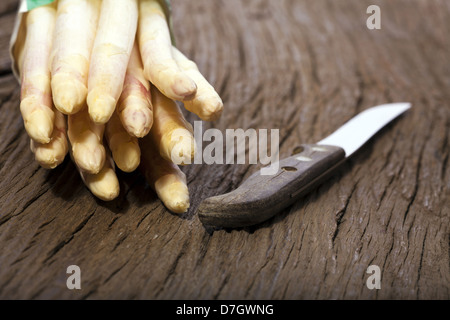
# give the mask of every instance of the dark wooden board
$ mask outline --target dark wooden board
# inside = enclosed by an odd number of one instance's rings
[[[182,169],[187,175],[191,197],[191,210],[183,216],[172,215],[165,209],[139,173],[118,173],[121,183],[121,194],[115,202],[104,203],[95,199],[84,186],[69,158],[53,171],[43,170],[34,161],[19,111],[19,87],[9,69],[8,43],[15,14],[16,1],[8,0],[0,4],[0,178],[0,298],[5,299],[450,299],[449,225],[450,209],[450,168],[448,164],[450,127],[450,2],[446,0],[415,1],[407,0],[384,1],[368,0],[315,1],[297,0],[173,0],[174,24],[178,47],[195,61],[223,98],[226,109],[220,121],[204,124],[204,128],[280,129],[281,157],[288,156],[296,145],[316,142],[329,134],[360,111],[375,105],[388,102],[410,101],[414,108],[386,128],[342,167],[333,178],[285,211],[259,226],[237,230],[223,230],[208,234],[194,212],[203,199],[233,190],[259,167],[254,165],[193,165]],[[366,8],[377,3],[382,9],[382,30],[368,30]],[[382,271],[381,290],[368,290],[366,268],[377,264]],[[81,267],[81,290],[68,290],[66,269],[70,264]],[[192,122],[198,118],[186,112],[187,119]]]

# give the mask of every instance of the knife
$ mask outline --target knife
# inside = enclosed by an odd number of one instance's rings
[[[295,154],[288,158],[279,161],[278,172],[273,175],[262,175],[260,170],[253,174],[232,192],[208,198],[201,203],[198,209],[198,217],[205,227],[224,228],[236,228],[254,225],[264,222],[292,204],[311,191],[327,179],[353,154],[381,129],[411,107],[411,103],[392,103],[373,107],[362,112],[353,118],[328,137],[314,144],[305,144],[295,149]]]

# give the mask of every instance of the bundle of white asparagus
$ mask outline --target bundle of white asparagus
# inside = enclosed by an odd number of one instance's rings
[[[172,43],[165,9],[158,0],[59,0],[33,9],[23,15],[12,50],[13,60],[20,76],[21,98],[20,108],[26,130],[31,140],[31,149],[40,165],[50,169],[62,163],[68,152],[78,169],[84,183],[95,196],[106,201],[112,200],[119,195],[119,185],[114,166],[125,172],[131,172],[139,168],[166,207],[174,213],[185,213],[189,206],[189,195],[185,176],[173,159],[172,154],[176,151],[177,157],[186,160],[193,160],[195,148],[192,126],[186,121],[176,101],[182,101],[186,109],[198,115],[202,120],[211,121],[218,119],[222,113],[223,105],[221,98],[199,71],[195,63],[186,58]]]

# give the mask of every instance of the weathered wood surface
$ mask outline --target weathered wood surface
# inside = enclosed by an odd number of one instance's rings
[[[139,174],[119,174],[122,189],[119,199],[109,204],[96,200],[83,185],[69,158],[53,172],[42,169],[34,162],[19,111],[19,88],[10,71],[7,47],[15,13],[16,1],[1,1],[0,32],[0,178],[0,298],[7,299],[387,299],[450,299],[449,235],[450,197],[449,135],[450,123],[450,2],[445,0],[421,1],[397,0],[393,1],[219,0],[173,0],[175,32],[179,48],[194,60],[223,97],[226,109],[221,120],[203,127],[232,128],[280,128],[281,155],[286,157],[297,144],[317,142],[363,109],[385,102],[411,101],[413,109],[390,125],[358,153],[328,182],[281,214],[257,227],[208,233],[195,215],[195,210],[204,198],[233,190],[258,167],[247,165],[195,165],[183,168],[188,178],[192,204],[189,213],[180,218],[167,212]],[[371,4],[379,4],[382,10],[382,29],[374,32],[366,28],[366,9]],[[66,289],[66,267],[73,264],[81,267],[82,290]],[[382,270],[381,290],[368,290],[366,268],[377,264]]]

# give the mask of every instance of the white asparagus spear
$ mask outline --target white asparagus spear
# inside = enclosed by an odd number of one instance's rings
[[[120,187],[119,182],[114,170],[114,164],[111,156],[108,151],[106,155],[106,160],[104,165],[100,171],[96,174],[92,174],[84,171],[77,166],[77,169],[85,186],[90,190],[93,195],[100,199],[104,201],[111,201],[115,199],[119,195],[120,191]],[[71,152],[71,156],[73,160],[73,155]]]
[[[141,138],[148,134],[153,124],[153,108],[151,103],[150,86],[150,82],[144,78],[143,68],[140,53],[136,42],[135,41],[131,55],[127,70],[122,93],[117,106],[117,110],[121,121],[124,127],[130,135]]]
[[[44,168],[49,169],[53,169],[63,162],[68,151],[67,130],[66,120],[63,114],[56,110],[55,115],[54,129],[52,134],[52,138],[50,142],[46,144],[42,144],[35,141],[31,139],[30,143],[30,147],[35,156],[36,161]]]
[[[163,9],[157,0],[141,0],[139,7],[139,17],[138,38],[140,50],[144,67],[144,73],[147,79],[161,91],[166,96],[174,100],[184,101],[192,99],[195,95],[197,88],[196,83],[180,70],[173,58],[171,49],[172,45],[168,24]]]
[[[151,86],[152,103],[154,110],[154,123],[149,135],[161,156],[165,159],[179,165],[191,164],[194,158],[196,146],[195,140],[193,134],[193,129],[190,123],[186,121],[176,102],[162,94],[156,87]]]
[[[109,119],[113,113],[123,88],[125,75],[136,34],[138,15],[138,11],[137,0],[103,0],[102,2],[100,18],[91,57],[88,81],[88,91],[87,102],[91,119],[97,123],[105,124]]]
[[[179,167],[171,162],[164,159],[159,155],[157,148],[152,141],[149,135],[139,140],[140,145],[142,152],[141,163],[139,167],[144,176],[151,187],[157,194],[159,198],[167,208],[172,212],[181,214],[186,212],[190,205],[189,192],[185,175],[179,168]]]
[[[187,110],[196,114],[204,121],[214,121],[220,118],[223,110],[223,104],[222,100],[216,91],[200,72],[196,64],[188,58],[175,47],[172,47],[172,51],[174,58],[181,70],[183,70],[190,78],[194,80],[197,85],[197,92],[193,100],[188,101],[184,101],[184,105]]]
[[[90,56],[95,37],[100,11],[101,0],[59,0],[57,4],[57,11],[55,31],[53,43],[51,67],[52,78],[51,81],[53,100],[56,108],[66,114],[72,114],[78,112],[82,107],[85,101],[87,94],[87,86]]]
[[[11,52],[13,62],[12,69],[13,74],[18,77],[21,82],[21,77],[23,65],[24,50],[26,37],[27,33],[26,18],[26,12],[20,21],[16,21],[17,26],[16,24],[15,28],[17,28],[16,40],[15,43],[12,43]]]
[[[42,144],[50,143],[54,124],[54,114],[51,94],[50,81],[49,59],[55,22],[55,9],[53,4],[49,4],[32,10],[26,14],[26,19],[27,33],[22,57],[23,63],[21,69],[21,99],[20,108],[26,130],[31,139]]]
[[[133,172],[139,165],[141,155],[138,140],[136,137],[130,136],[123,126],[116,111],[114,112],[108,123],[106,125],[105,136],[113,157],[114,161],[118,168],[125,172]]]
[[[86,105],[78,113],[68,116],[68,135],[71,145],[71,149],[75,163],[82,170],[92,174],[98,174],[104,165],[105,159],[105,149],[102,143],[105,125],[100,125],[95,123],[90,119]]]

